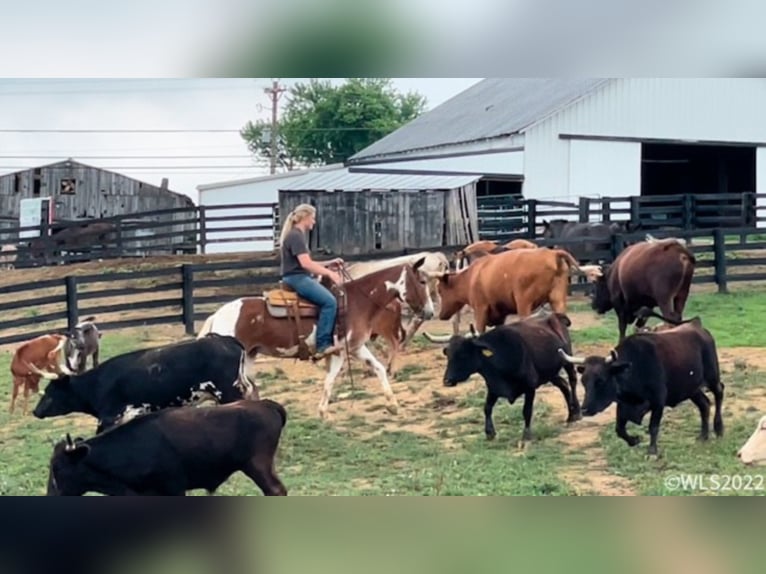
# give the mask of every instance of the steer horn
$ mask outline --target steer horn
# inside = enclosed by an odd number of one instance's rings
[[[39,369],[38,367],[31,363],[26,363],[30,371],[46,379],[53,380],[57,379],[61,376],[59,374],[53,373]]]
[[[423,331],[423,334],[426,339],[433,343],[445,343],[449,341],[452,335],[433,335],[427,332],[428,331]]]
[[[572,364],[581,365],[585,363],[585,358],[571,356],[566,353],[563,349],[559,348],[558,351],[559,354],[563,359]]]
[[[69,433],[67,433],[66,436],[66,443],[65,450],[67,451],[71,451],[75,449],[75,445]]]
[[[605,364],[609,364],[617,359],[617,355],[616,350],[612,349],[610,352],[609,357],[608,355],[605,359]]]

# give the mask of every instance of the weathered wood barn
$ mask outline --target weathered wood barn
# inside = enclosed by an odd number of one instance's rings
[[[169,190],[166,185],[158,187],[117,173],[68,159],[60,162],[0,176],[0,210],[5,216],[18,217],[20,199],[46,196],[55,198],[55,218],[63,220],[91,219],[180,207],[193,207],[194,203],[189,197]]]
[[[72,159],[0,176],[0,212],[3,216],[3,228],[19,226],[20,203],[22,199],[51,197],[52,202],[53,220],[65,222],[102,219],[117,216],[131,216],[122,221],[125,238],[142,237],[141,243],[133,242],[132,247],[157,243],[183,243],[183,237],[152,240],[153,235],[175,231],[196,232],[196,224],[175,222],[192,219],[194,213],[150,214],[162,210],[181,208],[194,209],[194,204],[190,197],[168,190],[166,179],[160,187],[113,172],[84,164]],[[156,224],[167,222],[167,227]]]
[[[289,181],[281,186],[279,192],[279,214],[287,214],[299,204],[308,203],[317,208],[317,222],[309,237],[311,250],[321,249],[335,255],[349,255],[448,245],[462,245],[471,241],[472,229],[476,229],[475,187],[480,175],[442,176],[352,173],[344,168],[318,173]]]

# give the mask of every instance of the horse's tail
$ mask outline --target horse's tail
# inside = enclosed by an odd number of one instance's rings
[[[212,326],[215,314],[214,312],[206,319],[198,335],[197,336],[197,340],[202,338],[212,331]]]

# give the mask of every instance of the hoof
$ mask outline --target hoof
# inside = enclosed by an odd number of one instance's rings
[[[494,432],[490,433],[486,433],[486,440],[491,441],[495,439],[496,437],[496,433]]]
[[[394,415],[398,414],[398,404],[394,403],[391,403],[387,404],[386,409],[390,414]]]
[[[709,439],[709,434],[699,434],[696,440],[699,442],[707,442]]]
[[[518,441],[516,446],[518,450],[525,450],[527,443],[528,442],[524,439],[522,439]]]
[[[627,438],[627,442],[630,447],[633,447],[639,444],[642,438],[638,437],[631,436]]]
[[[582,420],[582,414],[579,412],[575,413],[577,414],[570,415],[566,422],[568,424],[569,424]]]

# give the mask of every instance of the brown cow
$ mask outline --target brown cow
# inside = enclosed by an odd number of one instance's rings
[[[684,246],[674,239],[637,243],[627,247],[604,272],[603,276],[596,280],[592,300],[592,308],[601,315],[612,309],[617,313],[619,329],[619,342],[624,340],[627,327],[638,318],[637,312],[644,306],[654,307],[659,306],[662,315],[680,322],[688,296],[696,261],[694,255]]]
[[[65,375],[75,374],[69,369],[65,355],[65,347],[68,337],[64,335],[51,334],[41,336],[24,343],[17,348],[13,356],[10,369],[13,377],[13,388],[9,412],[14,413],[15,404],[20,388],[23,387],[23,414],[27,414],[28,396],[30,392],[37,393],[39,389],[40,374],[34,371],[33,367],[45,371]]]
[[[502,325],[509,314],[515,313],[522,317],[528,317],[538,307],[549,302],[554,313],[565,314],[570,270],[579,268],[573,257],[567,251],[542,248],[512,250],[480,259],[464,270],[443,275],[439,281],[438,287],[442,302],[439,318],[445,321],[460,311],[464,305],[470,306],[474,312],[477,330],[482,334],[488,326]],[[427,338],[434,342],[444,342],[449,339],[426,334]]]
[[[538,247],[535,243],[522,239],[515,239],[503,245],[499,245],[496,241],[488,240],[483,240],[472,243],[454,254],[453,260],[457,268],[463,268],[477,260],[487,255],[501,253],[515,249],[533,249]]]
[[[395,299],[403,300],[415,313],[423,313],[425,319],[433,317],[433,305],[426,291],[426,280],[418,271],[423,262],[422,258],[415,265],[405,264],[379,270],[342,284],[342,291],[345,295],[339,308],[345,310],[337,320],[345,325],[343,338],[336,342],[336,353],[329,354],[329,367],[324,383],[324,392],[319,405],[320,418],[326,417],[333,386],[346,358],[352,354],[374,368],[388,402],[388,411],[397,413],[398,404],[390,386],[385,367],[376,359],[367,346],[377,316]],[[271,297],[245,297],[226,303],[205,321],[198,338],[211,332],[235,337],[244,346],[249,358],[254,360],[258,352],[280,358],[304,358],[300,353],[299,330],[294,318],[286,318],[286,311],[275,309]],[[301,299],[301,305],[308,313],[300,318],[300,336],[310,348],[315,344],[316,313],[311,311],[312,305]]]

